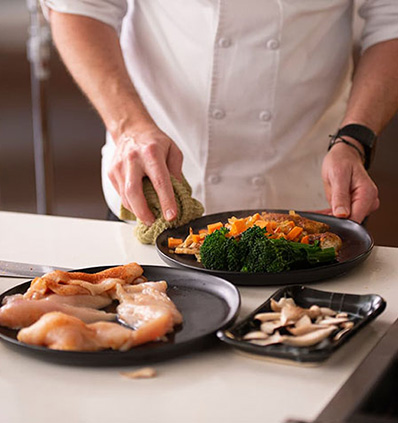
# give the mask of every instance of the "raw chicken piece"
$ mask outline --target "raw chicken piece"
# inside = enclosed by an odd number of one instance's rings
[[[5,303],[0,309],[0,325],[15,329],[29,326],[35,322],[46,313],[54,311],[59,311],[79,318],[88,323],[99,321],[112,321],[116,319],[115,313],[108,313],[97,309],[109,305],[112,301],[108,296],[92,296],[88,295],[66,296],[61,296],[54,294],[38,300],[25,299],[22,295],[19,294],[6,298]]]
[[[152,341],[156,340],[164,334],[169,323],[166,316],[149,323],[143,328],[134,331],[115,323],[105,322],[99,322],[87,325],[78,318],[58,312],[52,312],[44,315],[35,323],[29,327],[20,330],[17,337],[19,341],[29,344],[43,346],[53,349],[59,350],[80,351],[94,351],[106,349],[125,351],[135,346]]]
[[[122,322],[131,327],[136,329],[144,326],[148,323],[165,315],[170,315],[170,323],[167,332],[172,332],[174,325],[181,324],[183,319],[181,314],[166,293],[167,284],[164,280],[160,282],[148,282],[132,287],[127,288],[117,284],[116,291],[116,297],[120,303],[117,308],[118,317]]]
[[[25,298],[34,299],[42,298],[51,293],[56,293],[62,295],[98,295],[111,290],[115,287],[116,283],[121,284],[130,284],[139,283],[146,279],[142,278],[143,270],[141,266],[136,263],[129,264],[110,268],[100,272],[92,274],[80,272],[66,272],[57,270],[40,277],[34,279],[28,291],[24,294]]]

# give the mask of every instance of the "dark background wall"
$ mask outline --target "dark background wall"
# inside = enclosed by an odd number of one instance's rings
[[[100,152],[104,137],[104,127],[95,112],[76,87],[60,61],[56,52],[52,52],[51,63],[51,77],[48,83],[48,112],[54,159],[54,214],[59,215],[103,219],[106,215],[106,206],[102,194],[100,176]],[[23,0],[2,0],[0,7],[0,210],[35,213],[36,209],[33,152],[29,63],[26,58],[25,47],[29,17]],[[398,152],[398,121],[397,116],[386,129],[382,135],[378,145],[377,154],[371,173],[380,190],[381,208],[368,219],[367,227],[378,245],[398,246],[397,237],[392,229],[397,208],[396,203],[396,196],[398,192],[398,167],[396,163]]]

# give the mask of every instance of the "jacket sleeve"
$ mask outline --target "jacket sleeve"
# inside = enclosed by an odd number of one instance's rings
[[[48,13],[49,9],[59,12],[64,13],[80,15],[92,18],[100,21],[113,27],[119,35],[121,28],[123,19],[127,11],[127,0],[40,0],[44,16],[48,19]]]
[[[364,26],[360,41],[362,52],[373,45],[380,42],[398,38],[398,0],[365,0],[358,12],[360,17],[364,18]]]

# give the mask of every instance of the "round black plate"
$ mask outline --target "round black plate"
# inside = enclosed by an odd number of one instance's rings
[[[17,331],[0,326],[0,338],[10,346],[16,348],[21,352],[27,353],[48,361],[52,361],[64,364],[101,366],[124,365],[132,365],[164,360],[185,353],[197,350],[214,340],[216,331],[225,327],[235,321],[240,305],[240,298],[239,291],[229,282],[211,275],[191,271],[160,266],[142,266],[144,270],[144,276],[153,281],[166,280],[169,286],[167,293],[182,314],[184,320],[182,326],[170,335],[168,342],[153,342],[124,352],[108,350],[95,352],[81,352],[53,350],[43,347],[29,345],[18,341],[16,337]],[[25,292],[30,285],[29,281],[7,291],[0,296],[0,304],[5,296]],[[94,273],[104,270],[112,266],[78,269],[88,273]]]
[[[167,263],[171,265],[192,269],[224,278],[237,285],[256,285],[260,286],[298,284],[313,282],[339,276],[347,272],[365,260],[372,250],[374,243],[372,238],[365,228],[353,221],[315,213],[297,212],[301,216],[329,224],[332,232],[336,233],[342,238],[343,244],[337,262],[325,265],[303,269],[287,271],[279,273],[250,273],[208,270],[203,268],[202,264],[197,262],[195,256],[185,255],[179,255],[171,252],[167,245],[168,237],[185,238],[189,233],[190,226],[196,233],[200,229],[206,228],[208,224],[220,221],[224,223],[231,217],[244,218],[257,212],[260,210],[241,210],[204,216],[178,228],[168,229],[159,235],[156,241],[156,248],[161,258]],[[266,210],[269,212],[288,213],[288,210]]]

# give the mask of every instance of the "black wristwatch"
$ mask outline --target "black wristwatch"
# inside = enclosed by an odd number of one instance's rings
[[[369,168],[374,156],[377,138],[376,134],[369,128],[363,125],[357,124],[349,124],[339,129],[337,133],[331,137],[331,141],[329,145],[329,150],[339,139],[354,147],[357,147],[344,140],[344,136],[348,136],[354,139],[360,143],[364,148],[364,165],[365,169],[369,169]]]

